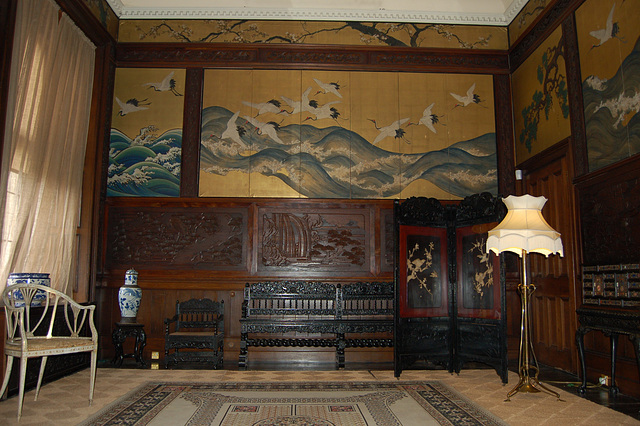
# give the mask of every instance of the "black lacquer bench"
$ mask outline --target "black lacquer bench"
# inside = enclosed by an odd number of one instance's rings
[[[246,284],[242,308],[239,368],[247,367],[248,347],[336,347],[336,366],[344,369],[345,359],[345,349],[353,347],[392,347],[394,293],[393,282],[359,282],[344,284],[339,284],[311,281],[271,281]]]

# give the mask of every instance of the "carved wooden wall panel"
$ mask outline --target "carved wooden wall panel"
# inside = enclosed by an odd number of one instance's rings
[[[314,205],[291,208],[266,207],[258,209],[258,271],[301,272],[308,274],[348,272],[367,275],[370,271],[372,248],[370,243],[372,234],[370,214],[369,209],[359,208],[319,209]]]
[[[162,199],[155,201],[141,199],[111,198],[107,205],[106,216],[107,230],[104,256],[105,274],[110,286],[120,286],[121,272],[131,267],[141,272],[141,280],[149,276],[158,282],[179,273],[182,284],[205,281],[219,285],[229,282],[246,282],[260,278],[302,274],[306,277],[347,277],[354,280],[378,276],[389,279],[393,270],[393,216],[390,200],[339,202],[297,199],[188,199]]]
[[[231,208],[222,208],[172,207],[160,209],[130,207],[110,210],[107,244],[107,268],[120,269],[128,265],[141,265],[150,269],[196,269],[247,270],[247,249],[248,213],[247,209]]]

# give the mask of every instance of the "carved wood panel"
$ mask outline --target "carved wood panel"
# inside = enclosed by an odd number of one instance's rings
[[[247,251],[248,210],[239,208],[218,208],[214,209],[187,207],[173,207],[160,209],[128,207],[110,210],[107,243],[107,268],[120,269],[124,267],[140,265],[150,269],[195,269],[244,270],[248,268]]]
[[[267,207],[258,209],[258,271],[276,270],[283,272],[304,272],[313,274],[331,272],[337,273],[344,272],[368,274],[371,266],[371,248],[370,239],[372,235],[370,213],[368,209],[349,208],[337,209],[318,209],[315,205],[306,207],[284,208]]]
[[[273,277],[297,275],[331,277],[346,277],[354,281],[374,276],[390,278],[393,268],[394,255],[393,212],[390,201],[316,201],[292,199],[178,199],[169,198],[153,200],[122,198],[112,198],[107,202],[104,262],[108,286],[120,286],[122,271],[132,267],[142,272],[146,278],[159,282],[170,276],[180,276],[178,287],[204,281],[221,289],[229,282],[248,282],[264,277]]]

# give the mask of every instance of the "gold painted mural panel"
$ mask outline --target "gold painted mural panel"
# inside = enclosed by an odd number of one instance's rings
[[[111,125],[107,195],[112,196],[180,196],[180,187],[181,158],[185,75],[185,69],[118,68],[115,75],[113,110]]]
[[[400,24],[384,23],[301,21],[215,20],[122,20],[120,24],[118,42],[179,42],[230,43],[265,43],[394,46],[506,50],[509,46],[506,27],[404,23]]]
[[[497,193],[495,130],[492,76],[488,75],[271,70],[207,70],[205,74],[200,169],[200,196],[213,196],[292,197],[327,198],[392,198],[416,196],[436,196],[442,199],[456,199],[482,191]]]
[[[588,0],[576,12],[576,21],[580,59],[589,169],[596,170],[640,152],[640,72],[640,1]]]
[[[564,44],[562,36],[562,30],[559,26],[546,41],[513,73],[512,80],[515,138],[516,164],[519,164],[562,140],[570,135],[569,103],[566,79],[566,70],[564,58]]]

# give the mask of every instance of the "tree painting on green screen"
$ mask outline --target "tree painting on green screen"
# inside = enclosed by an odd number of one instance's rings
[[[522,115],[525,124],[519,135],[519,142],[525,146],[528,152],[532,152],[533,143],[538,140],[538,128],[543,112],[545,120],[549,120],[554,103],[557,102],[563,117],[567,119],[569,115],[568,92],[564,65],[561,66],[559,60],[564,58],[564,38],[561,36],[557,44],[546,48],[542,55],[542,62],[537,67],[536,77],[541,86],[534,91],[530,104],[523,108]]]

